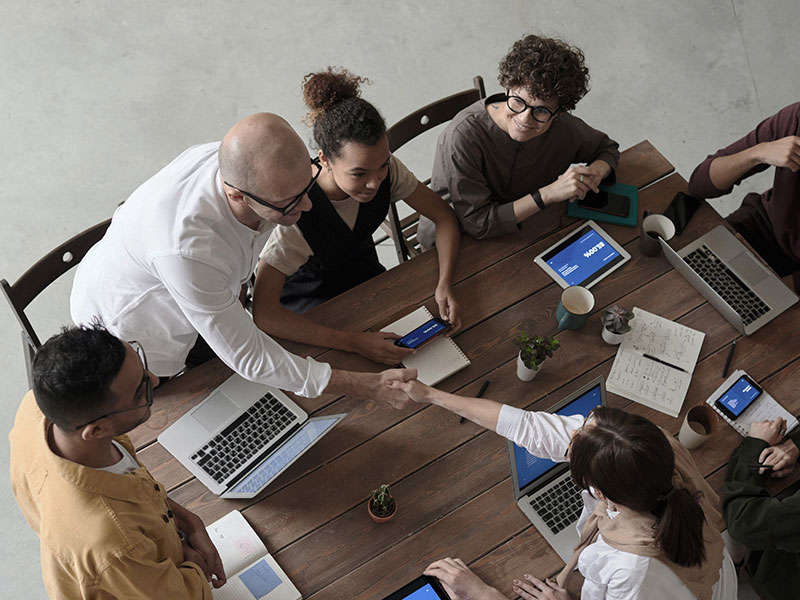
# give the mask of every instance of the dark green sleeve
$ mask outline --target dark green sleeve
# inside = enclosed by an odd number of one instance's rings
[[[730,458],[723,490],[723,513],[730,536],[753,550],[766,550],[770,549],[794,552],[800,551],[800,492],[782,500],[770,496],[764,489],[765,476],[759,475],[754,466],[758,464],[759,455],[769,445],[764,441],[757,438],[746,437]]]

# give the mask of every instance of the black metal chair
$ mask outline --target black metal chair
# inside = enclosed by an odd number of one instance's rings
[[[0,287],[21,327],[21,334],[29,385],[32,385],[32,358],[41,345],[41,341],[25,313],[25,309],[45,289],[81,261],[91,247],[103,237],[111,221],[108,219],[86,230],[60,245],[42,258],[20,276],[12,286],[6,279],[0,279]]]
[[[481,76],[475,76],[473,80],[473,87],[433,102],[413,112],[390,127],[387,131],[390,151],[394,152],[413,139],[431,129],[452,119],[459,112],[476,101],[486,97],[485,87]],[[419,215],[416,211],[401,220],[396,207],[393,203],[382,227],[393,240],[400,263],[423,252],[416,238]],[[429,177],[423,182],[426,186],[431,182]]]

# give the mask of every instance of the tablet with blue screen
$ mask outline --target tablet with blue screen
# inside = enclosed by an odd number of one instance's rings
[[[446,593],[437,578],[423,575],[383,599],[386,600],[450,600],[450,596]]]
[[[590,287],[608,275],[630,259],[630,255],[606,232],[594,222],[590,220],[544,251],[535,258],[535,262],[563,288],[574,286]]]

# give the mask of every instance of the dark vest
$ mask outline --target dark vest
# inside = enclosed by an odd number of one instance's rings
[[[330,201],[320,187],[315,184],[309,193],[313,209],[303,212],[297,224],[314,254],[295,273],[287,277],[281,295],[281,305],[295,312],[302,313],[327,300],[385,271],[378,258],[371,236],[388,214],[390,199],[390,175],[386,176],[371,202],[359,204],[356,221],[352,232],[342,220]]]

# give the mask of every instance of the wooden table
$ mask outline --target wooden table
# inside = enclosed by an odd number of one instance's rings
[[[131,434],[142,460],[169,489],[171,497],[199,514],[207,524],[234,509],[240,509],[305,598],[380,598],[418,575],[432,561],[445,556],[461,557],[485,580],[512,598],[511,579],[527,572],[546,577],[564,564],[518,509],[512,494],[505,440],[437,407],[418,405],[398,412],[344,397],[294,398],[310,414],[350,413],[344,421],[253,500],[221,500],[209,492],[155,441],[156,436],[231,373],[216,359],[159,388],[151,419]],[[517,234],[480,242],[464,237],[454,285],[463,310],[463,329],[455,338],[473,364],[440,384],[441,389],[473,396],[485,379],[492,381],[486,396],[520,408],[545,409],[596,376],[608,374],[617,349],[601,341],[599,311],[613,303],[639,307],[705,332],[704,346],[679,420],[610,394],[609,404],[642,414],[676,435],[687,408],[703,401],[722,381],[721,374],[729,344],[740,334],[661,257],[647,258],[638,253],[638,228],[602,225],[633,256],[630,262],[594,286],[596,310],[583,330],[558,332],[554,315],[561,291],[532,259],[577,224],[561,205],[529,220]],[[332,327],[366,330],[386,321],[400,310],[424,304],[435,312],[436,253],[425,253],[320,306],[310,316]],[[733,368],[743,368],[794,413],[800,409],[794,389],[800,373],[800,305],[796,306],[752,336],[738,340]],[[687,191],[686,183],[652,145],[645,141],[622,153],[617,181],[639,186],[639,211],[663,212],[677,191]],[[515,375],[516,351],[510,341],[523,325],[535,334],[557,335],[561,348],[532,383],[521,382]],[[692,454],[714,489],[721,490],[727,458],[742,438],[724,422],[715,437]],[[375,525],[367,515],[366,500],[371,490],[382,483],[391,483],[399,514],[387,524]],[[378,371],[383,367],[354,354],[289,343],[285,346],[345,369]],[[704,203],[675,244],[679,248],[719,223],[722,219]]]

